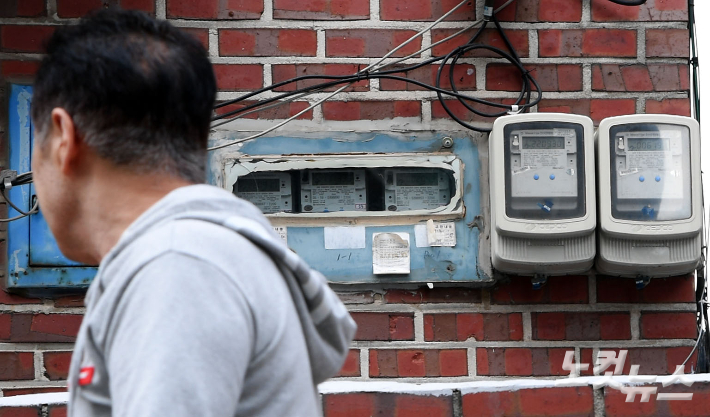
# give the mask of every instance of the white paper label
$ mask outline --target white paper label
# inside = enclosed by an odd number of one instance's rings
[[[450,247],[454,247],[456,244],[456,237],[455,226],[453,222],[439,223],[434,223],[431,219],[427,221],[427,242],[429,246]]]
[[[278,227],[274,226],[273,229],[279,236],[283,241],[285,243],[287,243],[287,227],[279,226]]]
[[[324,239],[325,249],[362,249],[366,248],[366,232],[364,226],[358,226],[354,227],[324,227]]]
[[[373,272],[375,275],[392,274],[410,274],[410,250],[409,233],[373,233]]]

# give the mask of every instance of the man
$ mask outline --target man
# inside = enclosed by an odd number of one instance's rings
[[[199,184],[205,181],[206,146],[216,87],[213,72],[205,51],[199,42],[163,21],[157,21],[140,12],[110,10],[97,13],[74,26],[58,28],[47,44],[47,54],[36,77],[32,110],[36,133],[32,163],[37,194],[44,214],[62,252],[73,260],[101,266],[86,296],[87,311],[78,336],[70,371],[69,416],[318,416],[316,384],[333,375],[342,365],[356,326],[321,275],[311,270],[281,243],[257,208],[218,188]]]

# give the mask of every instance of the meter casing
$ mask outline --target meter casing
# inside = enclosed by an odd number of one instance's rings
[[[584,116],[548,113],[538,113],[499,117],[494,123],[489,142],[491,217],[491,255],[493,267],[500,272],[520,274],[559,275],[584,272],[592,267],[595,255],[595,237],[596,215],[594,161],[594,133],[592,120]]]
[[[268,214],[280,212],[290,212],[294,209],[291,180],[291,176],[287,173],[283,172],[255,172],[243,177],[233,185],[233,193],[242,198],[251,202],[259,208],[263,213]]]
[[[599,212],[599,254],[595,268],[603,274],[627,277],[664,277],[689,273],[697,267],[701,255],[702,207],[700,162],[699,125],[693,118],[655,114],[612,117],[602,121],[597,134],[598,150]]]

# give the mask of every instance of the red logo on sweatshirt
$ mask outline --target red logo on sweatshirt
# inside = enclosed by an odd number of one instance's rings
[[[94,374],[95,367],[91,366],[92,367],[85,367],[80,369],[78,384],[81,386],[87,385],[91,384]]]

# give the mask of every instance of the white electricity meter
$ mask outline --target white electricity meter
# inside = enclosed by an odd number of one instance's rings
[[[596,269],[603,274],[631,277],[657,277],[677,275],[692,272],[700,262],[701,250],[702,213],[699,132],[699,124],[693,118],[665,115],[632,115],[608,118],[601,122],[598,133],[600,243]]]
[[[302,211],[306,213],[317,212],[360,211],[366,211],[367,207],[366,182],[366,174],[364,169],[351,169],[326,170],[305,170],[301,172],[301,203]]]
[[[257,206],[262,212],[268,214],[282,212],[293,212],[293,205],[291,175],[287,172],[258,172],[239,177],[233,187],[233,193]]]
[[[493,268],[502,272],[546,276],[585,272],[593,265],[595,254],[595,237],[596,215],[594,163],[593,121],[586,116],[548,113],[536,113],[505,116],[495,120],[489,142],[490,163],[491,229],[491,252]]]

